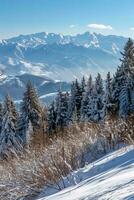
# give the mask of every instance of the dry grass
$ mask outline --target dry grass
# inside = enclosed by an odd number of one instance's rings
[[[96,124],[90,123],[85,123],[75,124],[71,126],[64,130],[64,132],[59,132],[55,135],[50,138],[47,136],[39,133],[35,135],[29,147],[25,149],[24,153],[18,157],[12,158],[8,160],[0,162],[0,199],[5,200],[27,199],[31,198],[36,195],[42,190],[45,185],[48,187],[55,187],[55,189],[59,190],[66,186],[63,177],[65,176],[73,170],[84,165],[87,159],[91,161],[97,159],[99,155],[101,155],[114,148],[116,148],[120,141],[121,142],[132,143],[133,139],[134,129],[134,122],[133,117],[125,122],[121,120],[106,120],[105,123]],[[58,182],[59,178],[61,180],[60,185]]]

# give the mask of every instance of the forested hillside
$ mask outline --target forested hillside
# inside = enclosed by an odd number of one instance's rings
[[[13,99],[8,94],[5,98],[4,102],[0,104],[0,172],[1,178],[0,183],[0,198],[4,200],[9,198],[14,199],[20,198],[27,199],[27,197],[37,195],[45,185],[52,188],[55,183],[60,191],[64,186],[64,177],[75,169],[84,166],[86,162],[90,162],[112,150],[117,149],[121,145],[132,144],[134,139],[134,51],[134,46],[133,42],[130,38],[126,44],[122,53],[121,64],[113,76],[108,72],[106,79],[102,79],[102,75],[99,73],[95,79],[90,74],[88,79],[83,76],[82,80],[74,80],[71,85],[71,92],[63,92],[59,89],[58,94],[53,102],[48,106],[41,103],[36,90],[30,81],[28,81],[19,109],[16,109]],[[62,180],[63,187],[58,186],[58,180]]]

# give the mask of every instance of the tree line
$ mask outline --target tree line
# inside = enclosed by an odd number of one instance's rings
[[[0,104],[0,155],[4,156],[8,154],[9,150],[16,152],[21,150],[26,144],[28,144],[34,134],[38,134],[40,132],[47,135],[51,135],[59,131],[63,131],[65,127],[66,127],[75,122],[94,122],[98,123],[104,120],[108,117],[119,117],[126,118],[134,112],[134,46],[133,42],[130,38],[126,44],[123,51],[122,56],[121,63],[113,77],[112,78],[109,71],[107,75],[106,80],[103,80],[100,73],[93,81],[91,74],[87,81],[84,76],[81,81],[76,80],[72,82],[70,92],[63,92],[59,90],[56,98],[47,108],[41,104],[36,90],[30,81],[27,83],[20,108],[17,112],[14,102],[11,97],[7,95],[3,104]]]
[[[76,79],[71,85],[71,89],[70,93],[64,93],[60,91],[59,92],[55,101],[52,102],[48,110],[48,127],[49,133],[53,133],[57,128],[62,129],[75,121],[80,122],[78,121],[83,121],[98,122],[103,120],[108,117],[119,117],[126,118],[134,112],[134,46],[133,42],[130,38],[126,44],[122,53],[121,63],[113,77],[112,78],[109,71],[106,78],[107,79],[103,81],[100,73],[93,81],[91,74],[86,82],[84,76],[80,82]]]
[[[35,89],[30,81],[26,84],[26,89],[23,96],[22,103],[21,103],[19,111],[17,111],[13,100],[11,96],[7,95],[3,104],[0,104],[0,154],[2,157],[8,155],[8,153],[11,149],[14,152],[20,151],[27,144],[28,144],[31,139],[32,135],[31,134],[41,130],[41,128],[43,132],[43,125],[45,121],[45,115],[44,108],[40,102],[37,93],[36,89]]]

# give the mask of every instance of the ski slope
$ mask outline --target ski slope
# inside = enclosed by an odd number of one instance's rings
[[[46,196],[47,197],[39,198],[41,200],[133,200],[134,198],[134,146],[128,146],[130,147],[125,147],[121,149],[107,155],[91,164],[88,165],[83,168],[78,170],[79,171],[74,172],[74,176],[78,178],[76,178],[77,182],[79,177],[80,182],[74,186],[71,186],[59,192],[49,196],[47,196],[51,192],[46,189],[43,194],[41,196],[46,195]],[[54,192],[53,190],[52,193]]]

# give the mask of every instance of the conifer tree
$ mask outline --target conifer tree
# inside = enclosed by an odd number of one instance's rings
[[[49,106],[47,119],[48,123],[48,133],[51,134],[56,131],[56,113],[55,106],[55,102],[53,101],[50,106]]]
[[[82,95],[84,95],[86,87],[86,83],[84,75],[82,78],[81,85],[81,89]]]
[[[0,105],[0,134],[1,132],[2,125],[3,113],[3,106],[1,102]]]
[[[93,87],[92,82],[92,77],[90,74],[90,76],[87,83],[86,87],[85,92],[82,96],[81,111],[81,119],[84,120],[86,119],[87,121],[89,118],[89,114],[88,116],[89,112],[90,102],[91,104],[90,99],[91,101],[91,95],[92,85]]]
[[[112,105],[112,92],[111,83],[112,81],[111,76],[109,71],[107,74],[105,86],[104,102],[104,115],[107,115],[108,114],[110,109]]]
[[[94,107],[93,111],[94,109],[94,113],[93,117],[95,121],[97,121],[101,120],[104,116],[104,106],[103,102],[104,94],[103,85],[103,81],[100,74],[98,72],[97,78],[96,76],[95,84],[93,92],[93,101]]]
[[[92,84],[89,95],[88,94],[88,99],[87,103],[88,101],[87,106],[87,115],[88,121],[94,121],[94,117],[96,113],[96,106],[95,108],[96,104],[96,94],[94,85]]]
[[[31,82],[29,81],[27,84],[25,94],[24,92],[23,100],[21,106],[21,114],[19,122],[19,131],[24,140],[24,142],[28,142],[26,141],[27,135],[26,136],[27,131],[29,133],[28,129],[35,131],[39,128],[40,128],[42,121],[42,108],[36,91],[34,87],[33,87]],[[28,137],[29,139],[29,136]]]
[[[20,150],[21,147],[20,142],[18,135],[16,135],[16,115],[14,114],[15,108],[15,107],[11,98],[9,95],[7,95],[4,103],[3,116],[1,129],[0,140],[0,154],[3,156],[7,156],[8,152],[11,151],[15,151]]]
[[[60,130],[64,130],[62,129],[67,125],[68,109],[68,95],[66,92],[65,94],[60,91],[59,91],[56,101],[56,125]]]
[[[9,105],[8,105],[10,108],[12,113],[15,126],[17,125],[17,122],[19,115],[17,111],[13,100],[11,96],[9,95],[6,96],[7,102]]]
[[[82,92],[80,84],[79,84],[77,79],[76,78],[75,85],[75,104],[77,116],[78,122],[80,119],[81,114],[81,110],[82,96]]]
[[[133,102],[134,84],[134,48],[133,41],[130,39],[129,39],[126,44],[124,48],[124,52],[120,54],[122,54],[121,64],[120,67],[118,67],[117,71],[113,80],[112,87],[112,94],[115,104],[118,105],[119,115],[123,117],[125,117],[130,113],[134,106]]]
[[[89,91],[92,87],[93,82],[92,81],[92,76],[90,75],[88,80],[87,83],[87,88],[90,88],[88,89]]]
[[[68,105],[67,118],[67,122],[68,124],[72,122],[73,120],[73,114],[75,110],[76,106],[75,105],[76,92],[75,88],[75,84],[76,83],[72,82],[71,87],[70,96],[69,94],[68,101]]]

